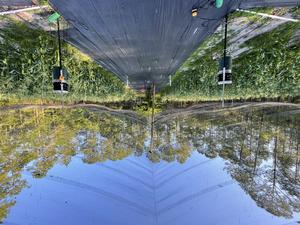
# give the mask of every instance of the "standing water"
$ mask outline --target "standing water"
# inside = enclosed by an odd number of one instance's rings
[[[228,110],[195,109],[169,112],[157,115],[153,121],[133,113],[90,109],[39,109],[6,111],[0,114],[0,221],[7,225],[163,225],[239,225],[295,225],[300,224],[300,108],[296,106],[287,106],[255,105],[247,107],[238,107]]]

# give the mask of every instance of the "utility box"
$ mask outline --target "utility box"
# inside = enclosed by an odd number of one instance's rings
[[[218,83],[219,85],[228,84],[232,84],[232,60],[231,56],[226,56],[224,61],[224,56],[220,61],[219,66],[218,79]],[[225,71],[225,75],[224,73]]]
[[[52,82],[53,84],[53,91],[59,93],[68,93],[69,91],[68,74],[67,70],[63,68],[58,67],[54,67],[53,72]]]

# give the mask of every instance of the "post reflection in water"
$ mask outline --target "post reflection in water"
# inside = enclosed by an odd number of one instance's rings
[[[174,113],[166,115],[162,114],[152,118],[148,126],[145,119],[126,114],[113,114],[103,111],[99,112],[87,109],[71,109],[67,110],[41,109],[2,112],[0,119],[0,220],[5,224],[107,224],[181,224],[247,224],[251,225],[262,224],[296,224],[300,219],[300,145],[300,109],[296,107],[278,106],[254,106],[228,110]]]

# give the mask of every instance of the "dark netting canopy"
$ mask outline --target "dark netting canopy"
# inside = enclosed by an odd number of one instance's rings
[[[50,0],[52,7],[60,13],[69,23],[71,27],[68,31],[69,41],[83,52],[89,55],[98,63],[115,74],[125,82],[127,75],[132,86],[137,89],[144,85],[146,81],[154,82],[160,87],[167,83],[169,75],[174,73],[191,54],[202,42],[206,37],[214,32],[220,24],[227,13],[233,12],[238,8],[245,9],[272,6],[270,7],[291,6],[300,5],[300,0],[224,0],[223,8],[217,9],[214,5],[214,1],[210,0],[84,0],[69,0],[65,1],[59,0]],[[194,7],[198,7],[198,17],[192,17],[191,12]]]

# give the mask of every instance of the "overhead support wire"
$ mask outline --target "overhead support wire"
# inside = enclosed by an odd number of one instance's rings
[[[224,56],[224,66],[225,64],[225,59],[227,55],[227,44],[228,28],[228,13],[225,17],[225,29],[224,33],[225,31],[224,38],[224,54],[223,52]]]
[[[224,108],[225,102],[224,98],[225,90],[225,83],[226,69],[226,65],[227,49],[227,44],[228,28],[228,14],[226,14],[225,19],[225,23],[224,44],[224,50],[223,54],[224,59],[223,64],[224,65],[223,68],[223,76],[222,93],[222,108]]]

